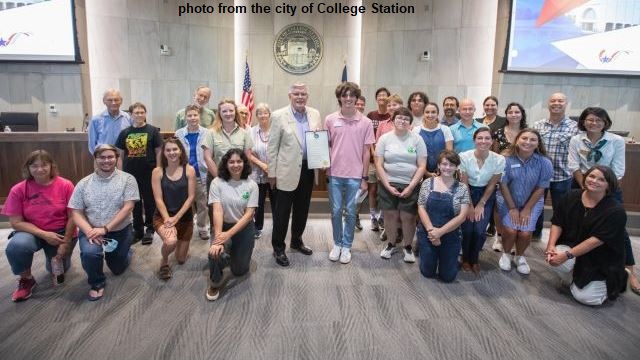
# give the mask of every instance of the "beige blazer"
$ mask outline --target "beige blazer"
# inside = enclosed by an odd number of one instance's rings
[[[272,112],[269,142],[267,150],[269,162],[268,163],[268,177],[276,177],[276,186],[278,190],[291,191],[295,190],[299,182],[303,156],[303,152],[301,140],[298,136],[296,125],[296,120],[292,114],[291,105],[285,107]],[[323,130],[322,119],[318,110],[307,106],[306,109],[310,130]],[[318,171],[316,168],[315,173],[316,185],[318,178]]]

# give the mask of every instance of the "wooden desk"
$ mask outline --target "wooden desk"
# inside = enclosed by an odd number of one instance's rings
[[[60,175],[72,181],[74,184],[93,171],[93,159],[87,150],[87,133],[67,133],[63,132],[47,133],[23,132],[15,132],[11,133],[0,133],[0,203],[4,203],[10,189],[13,185],[22,180],[22,165],[28,155],[33,151],[39,149],[48,151],[57,163]]]

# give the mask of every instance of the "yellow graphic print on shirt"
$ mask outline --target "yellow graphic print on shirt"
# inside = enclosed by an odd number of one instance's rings
[[[148,133],[132,133],[127,136],[126,142],[126,146],[128,151],[128,157],[131,158],[146,157],[146,153],[148,141]]]

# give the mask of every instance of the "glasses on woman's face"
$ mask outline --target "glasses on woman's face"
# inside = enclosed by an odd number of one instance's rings
[[[598,117],[587,117],[585,120],[585,122],[593,124],[604,124],[604,120]]]

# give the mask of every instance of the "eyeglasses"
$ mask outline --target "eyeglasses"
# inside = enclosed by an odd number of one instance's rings
[[[586,118],[585,121],[593,124],[604,124],[604,120],[596,117],[597,118]]]
[[[112,155],[108,156],[98,156],[98,159],[101,160],[111,160],[116,158],[116,156],[115,155]]]

